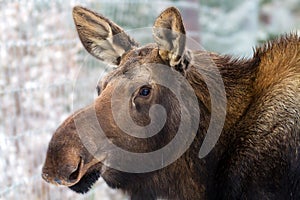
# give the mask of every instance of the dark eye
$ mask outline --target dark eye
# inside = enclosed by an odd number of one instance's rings
[[[149,95],[151,90],[150,88],[142,88],[139,93],[140,96],[144,96],[145,97]]]

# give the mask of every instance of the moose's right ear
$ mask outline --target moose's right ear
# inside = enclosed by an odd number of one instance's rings
[[[73,10],[73,17],[77,30],[80,39],[83,45],[89,53],[103,61],[113,64],[118,65],[120,64],[120,60],[122,55],[126,52],[133,48],[139,45],[125,33],[119,26],[112,22],[108,19],[92,11],[82,7],[76,6]]]

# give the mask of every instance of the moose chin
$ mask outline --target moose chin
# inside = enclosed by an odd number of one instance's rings
[[[58,128],[50,141],[42,174],[43,179],[52,184],[66,186],[79,193],[87,193],[100,176],[110,187],[120,189],[133,199],[185,199],[189,200],[202,199],[300,199],[300,38],[295,34],[284,35],[255,49],[252,58],[238,59],[201,50],[192,52],[186,45],[185,28],[179,11],[175,8],[171,7],[162,12],[154,22],[153,33],[154,43],[141,46],[129,36],[116,24],[103,16],[80,6],[73,8],[73,16],[79,37],[86,50],[101,61],[114,65],[115,69],[104,77],[97,85],[98,96],[93,103],[69,116]],[[161,159],[167,164],[153,170],[138,171],[122,170],[120,166],[127,163],[135,163],[134,157],[119,154],[111,145],[138,155],[158,151],[173,142],[176,138],[182,124],[196,127],[196,130],[186,129],[176,143],[178,147],[167,150],[169,157]],[[203,158],[199,158],[200,147],[207,142],[205,138],[211,122],[213,107],[225,104],[224,110],[221,106],[217,115],[226,114],[220,134],[212,150]],[[217,81],[217,73],[221,76],[226,95],[213,104],[211,92],[208,83],[214,85]],[[131,167],[148,167],[157,162],[155,157]],[[171,89],[161,84],[162,81],[171,80],[174,74],[177,78],[170,84],[176,89]],[[146,131],[130,131],[132,126],[151,127]],[[163,122],[161,127],[156,130],[150,124]],[[187,108],[182,109],[182,102],[187,103]],[[164,109],[152,109],[158,105]],[[176,91],[181,94],[182,98],[178,98]],[[190,86],[182,88],[184,82]],[[146,135],[155,130],[156,134]],[[170,72],[160,71],[164,68]],[[188,143],[187,149],[182,147]],[[194,93],[196,101],[192,99]]]

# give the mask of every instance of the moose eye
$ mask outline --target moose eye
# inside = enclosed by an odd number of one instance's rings
[[[147,97],[150,93],[151,89],[149,88],[142,88],[139,93],[140,96]]]

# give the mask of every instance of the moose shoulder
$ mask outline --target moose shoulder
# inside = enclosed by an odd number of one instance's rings
[[[45,180],[53,184],[66,186],[79,193],[87,193],[101,175],[110,187],[121,189],[133,199],[155,199],[159,198],[176,199],[300,199],[300,159],[299,155],[300,141],[300,38],[295,34],[283,36],[256,49],[251,59],[237,59],[203,51],[191,51],[186,46],[185,29],[179,11],[172,6],[161,13],[154,23],[153,32],[155,43],[141,47],[117,25],[108,19],[85,8],[74,7],[73,16],[80,40],[89,53],[101,60],[117,67],[98,84],[98,96],[92,104],[76,112],[65,120],[56,131],[50,141],[42,175]],[[157,152],[176,139],[182,124],[192,127],[196,124],[196,130],[186,129],[177,142],[178,148],[168,149],[168,158],[161,156],[140,163],[144,168],[158,161],[163,167],[138,173],[116,167],[112,163],[122,166],[127,163],[131,163],[135,158],[128,156],[120,156],[115,149],[111,148],[111,144],[136,155]],[[206,157],[199,159],[199,152],[202,145],[207,142],[205,138],[211,122],[213,106],[218,107],[219,115],[226,112],[226,117],[216,144]],[[215,93],[210,91],[209,84],[216,85],[218,73],[221,78],[226,94],[213,104],[212,97]],[[166,80],[171,80],[172,89],[160,84]],[[150,126],[154,123],[163,124],[160,128]],[[181,101],[188,105],[182,110]],[[189,83],[186,88],[182,88],[185,82]],[[167,74],[162,68],[170,69]],[[156,134],[149,135],[154,129]],[[181,94],[182,98],[178,98],[177,94]],[[225,109],[219,106],[225,104]],[[183,148],[186,143],[188,148]],[[196,101],[192,99],[194,94]]]

